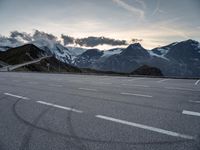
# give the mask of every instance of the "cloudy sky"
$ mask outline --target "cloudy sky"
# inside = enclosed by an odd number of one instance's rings
[[[0,0],[0,35],[9,36],[10,32],[16,30],[22,32],[32,33],[34,29],[50,33],[60,38],[62,34],[77,38],[81,38],[91,36],[103,36],[116,39],[130,41],[133,39],[142,39],[141,43],[146,48],[151,48],[177,41],[192,39],[200,41],[200,0]]]

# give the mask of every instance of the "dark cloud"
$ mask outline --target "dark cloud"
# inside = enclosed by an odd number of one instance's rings
[[[14,38],[10,37],[5,37],[0,35],[0,48],[2,45],[2,47],[6,46],[4,47],[15,47],[20,46],[24,43],[22,42],[21,42]]]
[[[27,32],[23,32],[13,31],[10,33],[10,37],[13,38],[21,37],[22,39],[27,41],[31,41],[32,39],[31,35],[26,33]]]
[[[101,45],[105,44],[114,46],[127,45],[127,42],[124,40],[119,40],[103,37],[91,37],[93,36],[85,38],[80,38],[75,40],[75,43],[81,45],[79,46],[94,47],[100,45]]]
[[[127,41],[123,40],[119,40],[103,37],[93,37],[93,36],[85,38],[76,38],[69,36],[63,35],[62,33],[61,38],[62,38],[65,45],[72,44],[76,44],[82,46],[90,47],[94,47],[96,46],[105,44],[114,46],[127,45]]]
[[[135,38],[131,39],[131,42],[134,43],[139,43],[143,41],[143,39],[140,39]]]
[[[75,40],[73,37],[65,35],[62,34],[61,37],[63,39],[64,45],[73,44],[74,44]]]
[[[100,37],[90,36],[91,37],[79,38],[75,38],[67,35],[61,34],[61,37],[63,41],[64,45],[75,44],[81,46],[89,47],[93,47],[106,44],[106,45],[117,46],[124,46],[129,44],[130,43],[125,40],[120,40],[111,38],[103,37],[105,36]],[[14,31],[10,33],[10,38],[16,39],[19,40],[21,40],[16,38],[19,37],[20,37],[25,40],[29,42],[39,40],[43,40],[55,42],[58,43],[56,42],[60,43],[60,41],[58,41],[58,38],[52,34],[43,32],[44,31],[35,30],[33,34],[29,34],[25,32]],[[143,40],[141,39],[137,39],[135,38],[130,41],[133,43],[141,42]]]
[[[37,30],[35,30],[35,31],[32,37],[33,37],[34,40],[41,39],[46,39],[54,41],[57,41],[57,37],[52,34],[47,33]]]

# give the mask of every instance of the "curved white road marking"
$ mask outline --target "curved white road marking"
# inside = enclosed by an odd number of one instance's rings
[[[113,118],[111,117],[104,116],[100,115],[96,115],[97,118],[101,118],[102,119],[111,121],[127,125],[132,126],[134,127],[143,129],[159,133],[175,137],[177,137],[191,140],[195,139],[195,137],[188,135],[183,134],[175,132],[162,129],[154,127],[141,124],[127,121],[122,120]]]

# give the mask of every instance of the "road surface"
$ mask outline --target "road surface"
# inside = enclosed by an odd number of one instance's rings
[[[200,146],[200,80],[173,79],[130,77],[106,76],[61,74],[24,73],[4,72],[0,72],[0,149],[3,150],[96,150],[178,150],[198,150]]]

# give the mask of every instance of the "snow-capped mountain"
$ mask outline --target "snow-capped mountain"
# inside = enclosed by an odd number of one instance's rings
[[[95,64],[98,59],[101,59],[99,58],[103,55],[103,51],[101,51],[97,49],[90,49],[86,51],[80,55],[75,59],[74,64],[75,65],[82,68],[92,68],[92,65]]]
[[[192,40],[188,40],[180,42],[173,43],[162,47],[155,48],[151,50],[144,49],[139,43],[132,44],[125,48],[119,48],[111,49],[106,51],[102,51],[97,49],[85,49],[77,47],[67,47],[63,46],[60,42],[50,35],[42,33],[37,33],[37,35],[33,37],[28,40],[17,38],[12,38],[0,37],[0,51],[5,51],[11,48],[24,45],[25,44],[33,44],[44,51],[48,54],[53,55],[59,60],[67,64],[82,68],[90,68],[98,70],[107,71],[124,72],[128,73],[134,70],[143,65],[151,65],[149,66],[160,68],[165,76],[176,76],[189,77],[200,76],[200,46],[199,42]]]
[[[79,67],[83,67],[96,69],[106,71],[126,72],[130,72],[140,66],[136,64],[138,63],[142,60],[148,58],[150,58],[150,55],[147,50],[146,50],[138,43],[134,44],[129,45],[126,49],[120,49],[120,48],[108,50],[109,51],[100,51],[95,49],[86,51],[82,55],[78,56],[75,60],[75,65]]]
[[[73,54],[74,52],[77,56],[82,54],[84,52],[88,50],[88,49],[83,48],[79,47],[66,46],[68,47],[66,47],[69,51],[73,51]]]
[[[74,59],[75,59],[77,55],[79,55],[85,51],[87,51],[86,50],[79,48],[68,48],[64,46],[58,41],[57,41],[54,39],[49,38],[45,35],[41,35],[43,36],[39,36],[32,38],[31,38],[28,40],[23,39],[20,37],[10,38],[12,37],[6,38],[8,37],[0,37],[0,51],[5,51],[11,48],[13,48],[21,46],[27,44],[34,44],[34,45],[48,53],[50,55],[55,55],[55,57],[65,63],[71,64],[73,60]]]
[[[151,50],[144,49],[139,43],[129,45],[126,49],[116,49],[108,51],[103,52],[98,50],[89,50],[80,55],[75,59],[74,64],[79,67],[90,68],[106,71],[125,72],[130,72],[134,70],[143,65],[149,65],[155,67],[160,68],[164,75],[169,76],[176,76],[189,77],[200,76],[200,46],[199,42],[192,40],[188,40],[186,41],[178,42]]]
[[[73,65],[83,68],[90,68],[97,69],[98,67],[98,70],[100,65],[112,56],[122,53],[123,49],[121,48],[114,48],[116,49],[112,49],[104,51],[103,51],[96,49],[90,49],[86,51],[80,55],[77,56],[74,60]]]
[[[123,48],[114,48],[116,49],[112,49],[104,51],[103,52],[103,56],[101,57],[109,57],[113,55],[120,54],[123,50]]]
[[[31,43],[38,47],[39,47],[39,48],[44,50],[50,54],[55,55],[55,57],[63,62],[70,64],[72,60],[73,56],[77,55],[72,51],[71,51],[62,45],[60,43],[56,42],[46,39],[38,39],[40,40],[36,40],[32,42],[29,43]]]
[[[3,67],[9,64],[10,65],[22,64],[26,62],[30,62],[34,60],[39,60],[37,59],[42,58],[39,63],[35,63],[27,65],[22,67],[16,68],[18,70],[34,71],[43,72],[79,72],[83,71],[78,68],[62,62],[52,56],[50,57],[44,57],[49,55],[43,50],[32,44],[25,44],[25,45],[9,49],[9,50],[2,52],[0,52],[0,66]]]

